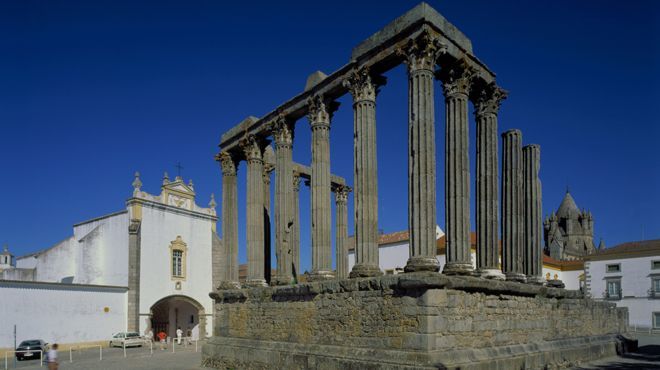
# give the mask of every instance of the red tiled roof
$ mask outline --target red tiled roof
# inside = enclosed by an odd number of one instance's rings
[[[612,259],[624,257],[631,257],[660,255],[660,239],[654,239],[656,240],[633,241],[620,244],[603,250],[591,255],[585,257],[586,260],[599,260]]]

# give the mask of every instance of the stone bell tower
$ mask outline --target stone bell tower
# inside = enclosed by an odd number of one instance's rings
[[[14,262],[13,255],[9,252],[8,247],[5,243],[3,250],[0,254],[0,272],[4,270],[11,269],[14,267]]]
[[[552,213],[544,222],[544,236],[546,253],[551,257],[558,260],[571,260],[580,259],[586,255],[595,252],[595,246],[593,240],[593,217],[590,211],[579,209],[576,204],[568,189],[557,211]]]

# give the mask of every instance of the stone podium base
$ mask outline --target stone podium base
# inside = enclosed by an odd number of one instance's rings
[[[625,350],[625,339],[619,335],[627,331],[627,309],[617,308],[613,303],[583,299],[578,292],[507,281],[497,281],[461,276],[448,276],[436,273],[415,273],[371,278],[316,282],[292,286],[219,291],[210,294],[216,301],[216,324],[213,337],[203,348],[203,366],[220,369],[513,369],[525,368],[537,369],[564,367],[614,355]]]

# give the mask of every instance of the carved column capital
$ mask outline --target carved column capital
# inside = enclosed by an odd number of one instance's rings
[[[318,129],[329,130],[332,115],[338,107],[338,103],[326,100],[322,95],[316,95],[307,99],[308,110],[308,114],[307,116],[310,124],[313,131]]]
[[[252,163],[257,162],[263,163],[263,146],[261,142],[258,138],[253,135],[248,135],[240,141],[240,145],[248,162],[248,163]]]
[[[464,96],[466,99],[469,94],[476,74],[474,69],[466,61],[462,60],[454,64],[442,69],[438,74],[438,78],[443,82],[443,91],[446,98],[450,98],[460,96]]]
[[[276,149],[291,149],[294,135],[293,130],[293,126],[288,120],[285,116],[280,114],[276,119],[276,120],[272,122],[271,127],[272,135],[275,143]]]
[[[295,172],[293,174],[293,188],[294,192],[299,192],[300,188],[301,178],[299,173]]]
[[[336,201],[337,206],[338,205],[343,205],[347,204],[348,199],[348,195],[352,190],[349,186],[343,185],[339,185],[334,189]]]
[[[220,162],[223,176],[231,176],[235,177],[237,174],[237,164],[235,159],[233,155],[229,152],[223,151],[217,156],[217,160]]]
[[[363,67],[352,72],[350,76],[343,81],[343,85],[347,88],[353,97],[354,104],[361,101],[368,101],[375,102],[380,86],[384,85],[386,80],[384,76],[371,76],[369,67]]]
[[[497,115],[502,101],[507,98],[508,92],[495,84],[495,82],[493,82],[480,89],[474,103],[476,116],[481,116],[487,114],[492,114]]]
[[[447,46],[441,42],[438,36],[432,34],[428,31],[424,31],[415,40],[410,40],[406,46],[397,50],[397,54],[404,57],[410,74],[424,70],[433,72],[438,58],[447,51]]]

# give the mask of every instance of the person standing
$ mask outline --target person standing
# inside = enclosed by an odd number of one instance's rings
[[[164,331],[161,330],[157,335],[158,339],[159,338],[161,350],[165,350],[166,341],[167,335]]]
[[[177,338],[177,342],[179,346],[181,344],[182,336],[183,332],[179,326],[176,331]]]
[[[58,344],[56,343],[51,346],[52,347],[48,350],[46,358],[49,370],[58,370],[59,365],[58,360],[58,353],[57,355]]]

